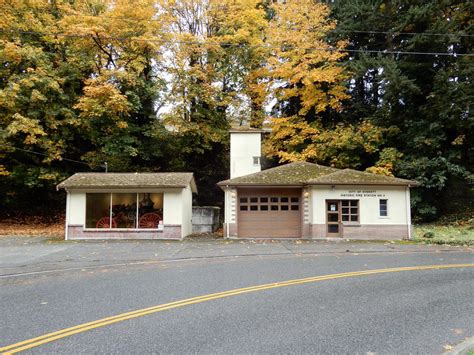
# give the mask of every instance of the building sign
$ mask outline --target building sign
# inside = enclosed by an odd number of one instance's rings
[[[347,192],[341,192],[340,196],[343,197],[356,197],[354,198],[363,197],[371,197],[382,198],[386,195],[382,193],[378,193],[377,190],[350,190]]]

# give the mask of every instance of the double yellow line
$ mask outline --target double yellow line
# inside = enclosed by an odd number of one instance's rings
[[[277,288],[303,284],[335,279],[377,274],[410,271],[474,267],[474,264],[448,264],[444,265],[435,265],[393,268],[380,269],[352,272],[325,275],[285,281],[237,289],[200,296],[150,307],[109,317],[67,328],[13,344],[0,348],[0,352],[4,354],[13,354],[64,338],[75,334],[85,332],[97,328],[135,318],[171,309],[237,295],[254,292]]]

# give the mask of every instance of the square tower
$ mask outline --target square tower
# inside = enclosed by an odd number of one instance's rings
[[[264,131],[260,129],[248,128],[243,128],[239,129],[234,129],[230,130],[230,179],[250,174],[261,171],[261,136]]]

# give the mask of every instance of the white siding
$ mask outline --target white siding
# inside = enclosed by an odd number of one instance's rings
[[[326,200],[359,200],[359,206],[360,224],[372,225],[383,224],[407,224],[407,216],[410,216],[407,212],[407,206],[409,206],[409,200],[407,204],[407,198],[406,187],[400,186],[334,186],[334,189],[329,186],[314,186],[312,189],[312,224],[326,224]],[[379,214],[379,199],[388,199],[388,217],[382,217]]]
[[[163,225],[182,225],[183,219],[183,205],[182,190],[180,189],[178,190],[164,191],[163,216]]]
[[[231,132],[230,137],[230,179],[261,171],[261,164],[254,164],[253,157],[261,157],[261,133],[253,133]]]
[[[192,192],[190,187],[189,186],[182,190],[182,210],[183,214],[182,227],[182,237],[186,237],[188,235],[192,233]]]
[[[67,225],[85,225],[86,196],[85,192],[77,192],[71,191],[67,193],[69,197],[67,200],[67,216],[68,218]]]

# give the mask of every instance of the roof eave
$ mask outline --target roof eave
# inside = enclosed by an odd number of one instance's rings
[[[293,183],[289,184],[275,183],[231,183],[219,182],[217,185],[222,188],[229,187],[299,187],[297,188],[302,187],[306,184],[302,183]]]
[[[79,189],[83,190],[94,189],[129,189],[160,188],[186,188],[188,185],[177,184],[173,185],[105,185],[107,186],[101,185],[86,185],[88,186],[80,185],[63,185],[59,184],[56,189]],[[197,193],[197,188],[196,191],[192,191]]]
[[[343,185],[347,186],[352,185],[356,185],[360,186],[364,185],[368,186],[372,185],[381,186],[418,186],[418,184],[408,183],[396,183],[374,182],[308,182],[307,185],[336,185],[340,186]]]

